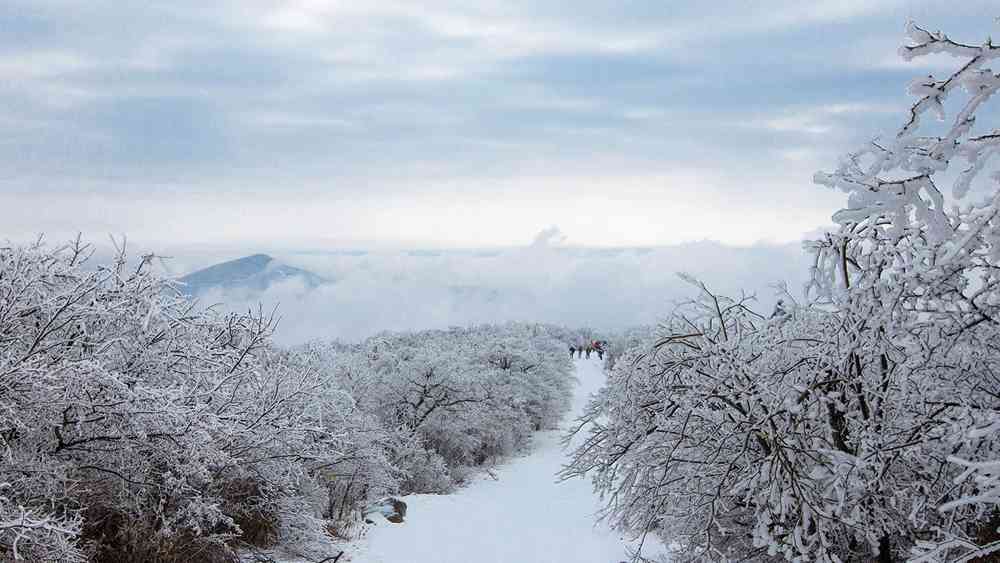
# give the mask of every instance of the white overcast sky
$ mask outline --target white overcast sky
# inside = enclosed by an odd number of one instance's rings
[[[906,82],[929,68],[904,63],[895,56],[908,18],[977,44],[998,31],[996,3],[983,1],[909,2],[866,0],[741,2],[445,0],[423,2],[370,0],[194,1],[162,2],[3,0],[0,12],[0,237],[19,240],[42,232],[57,238],[79,231],[95,237],[114,232],[152,243],[306,247],[369,245],[416,247],[487,247],[526,243],[548,225],[557,225],[570,242],[584,246],[653,246],[708,239],[739,245],[791,241],[827,222],[844,198],[811,184],[813,171],[834,166],[839,155],[898,122],[907,104]]]

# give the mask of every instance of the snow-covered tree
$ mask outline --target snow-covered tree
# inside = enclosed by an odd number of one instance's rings
[[[905,58],[946,52],[964,60],[947,78],[925,77],[910,85],[917,99],[900,130],[890,139],[879,139],[845,158],[835,172],[817,174],[816,182],[848,192],[848,206],[834,215],[838,230],[809,245],[816,257],[807,303],[766,318],[749,309],[747,300],[718,297],[693,279],[700,296],[665,321],[651,345],[637,347],[616,362],[604,395],[588,411],[593,430],[565,474],[590,474],[607,501],[606,517],[619,527],[639,534],[658,532],[679,546],[681,560],[901,561],[911,557],[921,561],[969,560],[997,547],[976,547],[997,537],[995,483],[997,436],[993,430],[1000,382],[996,377],[1000,267],[997,177],[991,160],[1000,148],[1000,131],[983,126],[974,119],[1000,85],[1000,77],[987,66],[1000,54],[992,44],[966,45],[911,24]],[[925,120],[928,111],[938,114],[936,123]]]
[[[273,318],[266,314],[220,315],[182,297],[170,283],[150,273],[149,256],[131,265],[123,254],[110,266],[87,264],[87,248],[79,243],[52,250],[42,245],[0,249],[0,558],[20,560],[187,561],[197,552],[199,560],[231,560],[235,544],[299,543],[322,546],[325,536],[320,511],[323,470],[346,460],[358,449],[378,449],[377,439],[356,437],[355,404],[349,395],[335,388],[324,373],[269,345]]]

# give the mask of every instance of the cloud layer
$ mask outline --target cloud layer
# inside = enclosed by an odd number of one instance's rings
[[[294,281],[270,287],[266,292],[214,291],[202,296],[202,301],[237,310],[277,307],[282,319],[276,337],[279,342],[292,343],[318,338],[355,340],[382,330],[402,330],[516,320],[613,329],[660,321],[677,301],[693,297],[695,290],[675,275],[681,270],[707,282],[713,290],[736,296],[742,291],[757,294],[759,310],[767,315],[772,310],[776,293],[773,283],[785,282],[793,294],[799,293],[807,273],[807,258],[797,244],[732,247],[712,242],[699,242],[675,246],[645,249],[588,249],[535,244],[526,247],[487,251],[462,251],[290,253],[280,257],[285,262],[309,269],[335,282],[309,291]]]

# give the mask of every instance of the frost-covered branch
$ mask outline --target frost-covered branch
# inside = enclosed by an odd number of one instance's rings
[[[877,140],[844,158],[835,171],[816,174],[816,182],[848,193],[847,206],[833,215],[840,228],[806,246],[815,256],[807,302],[781,306],[767,319],[752,312],[746,299],[726,299],[693,279],[698,295],[614,361],[607,388],[589,408],[580,430],[589,432],[563,476],[589,476],[605,499],[604,517],[616,527],[639,536],[655,532],[676,548],[673,561],[705,561],[969,561],[996,551],[1000,447],[995,423],[1000,392],[1000,253],[1000,203],[995,160],[1000,132],[975,121],[1000,86],[1000,77],[989,66],[1000,54],[992,44],[966,45],[910,24],[906,58],[946,52],[963,60],[946,78],[924,77],[910,84],[916,99],[900,129],[888,140]],[[923,117],[930,111],[943,121],[938,126]]]

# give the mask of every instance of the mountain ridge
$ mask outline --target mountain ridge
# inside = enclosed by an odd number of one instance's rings
[[[259,253],[219,263],[194,271],[177,279],[183,292],[189,295],[197,295],[213,289],[257,291],[264,291],[274,284],[296,278],[301,279],[307,288],[311,289],[330,281],[310,271],[281,263],[270,255]]]

